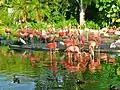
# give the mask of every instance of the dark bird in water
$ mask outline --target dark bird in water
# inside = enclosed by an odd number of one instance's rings
[[[18,78],[14,75],[13,80],[14,83],[16,83],[20,84],[20,79]]]
[[[110,86],[109,90],[120,90],[120,88],[117,87],[113,85],[110,85]]]
[[[86,81],[83,81],[78,79],[76,83],[77,85],[86,84]],[[84,90],[80,85],[79,90]]]
[[[86,81],[77,80],[76,84],[86,84]]]

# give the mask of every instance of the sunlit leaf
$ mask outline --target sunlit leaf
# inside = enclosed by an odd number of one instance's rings
[[[116,22],[120,22],[120,19],[117,19]]]
[[[101,7],[100,6],[99,11],[102,11],[103,9],[103,7]]]
[[[112,16],[109,14],[106,16],[109,18]]]

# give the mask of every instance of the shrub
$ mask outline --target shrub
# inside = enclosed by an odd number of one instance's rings
[[[86,27],[90,29],[99,29],[99,25],[92,21],[87,21],[86,23]]]

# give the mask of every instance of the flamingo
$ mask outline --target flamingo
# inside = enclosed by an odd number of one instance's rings
[[[5,29],[5,33],[10,34],[11,32],[11,30],[7,28]]]
[[[45,46],[51,50],[55,50],[57,46],[57,43],[55,42],[51,43],[49,43]]]
[[[46,45],[46,49],[47,48],[51,51],[49,52],[50,56],[49,54],[50,58],[51,62],[53,59],[53,49],[54,51],[57,47],[57,43],[55,42],[51,43],[49,43]]]
[[[89,48],[92,48],[90,47],[94,48],[96,46],[96,42],[94,41],[89,41]]]
[[[82,46],[83,48],[84,46],[85,40],[83,36],[81,35],[79,35],[78,38],[79,41]]]
[[[107,31],[108,34],[114,34],[115,32],[115,30],[111,28],[110,27]]]
[[[108,61],[108,55],[105,53],[101,55],[101,59],[107,63]]]
[[[87,65],[89,60],[90,60],[90,58],[88,54],[84,52],[83,51],[80,55],[79,60],[80,66],[80,70],[83,72],[85,72],[86,68]]]
[[[94,59],[94,49],[96,45],[96,42],[94,41],[89,41],[89,46],[90,58],[89,69],[91,72],[95,72]]]
[[[32,34],[29,34],[30,39],[32,40],[34,36],[33,32]]]
[[[65,32],[61,31],[59,33],[59,37],[63,37],[65,34]]]
[[[111,64],[116,65],[116,61],[115,58],[109,58],[109,63],[113,63]]]
[[[72,66],[66,69],[72,72],[79,72],[80,70],[80,64],[79,62],[76,66]]]
[[[43,42],[45,42],[48,37],[47,33],[44,31],[43,32],[42,30],[41,35],[40,37]]]
[[[55,58],[56,56],[54,52],[51,52],[51,50],[55,50],[57,46],[56,42],[52,42],[54,43],[49,43],[45,46],[48,48],[49,48],[51,53],[50,52],[51,62],[52,60],[51,64],[52,65],[48,68],[53,71],[53,76],[56,76],[57,64]]]
[[[78,46],[71,46],[69,47],[64,51],[75,52],[77,53],[80,54],[80,50]]]
[[[94,73],[95,71],[94,61],[92,60],[90,60],[89,68],[90,72]]]
[[[73,46],[74,45],[74,41],[72,40],[66,40],[65,39],[64,44],[66,47]]]
[[[79,49],[78,46],[69,46],[65,51],[67,51],[68,61],[69,61],[69,63],[73,63],[72,59],[73,60],[73,58],[74,58],[75,61],[79,57],[80,51]],[[74,56],[74,57],[73,57]]]
[[[64,65],[66,69],[72,66],[73,65],[69,63],[68,60],[61,60],[60,64]]]
[[[39,39],[41,35],[41,32],[37,31],[35,31],[35,34]]]
[[[20,33],[16,33],[15,32],[14,37],[16,37],[20,38],[21,37]]]
[[[99,59],[98,57],[96,62],[94,62],[94,66],[96,70],[100,71],[102,67],[101,66],[100,61],[100,57]]]
[[[9,34],[11,34],[11,30],[7,28],[6,27],[5,32],[7,35],[7,39],[9,39]]]

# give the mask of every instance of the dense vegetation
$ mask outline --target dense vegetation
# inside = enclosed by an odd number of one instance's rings
[[[4,25],[9,26],[17,27],[18,29],[20,23],[24,24],[25,25],[29,25],[35,28],[46,28],[48,24],[52,24],[53,25],[57,28],[64,26],[68,26],[70,24],[74,25],[78,25],[80,17],[81,7],[81,1],[79,0],[0,0],[0,24]],[[118,0],[84,0],[83,3],[83,9],[85,13],[86,26],[89,27],[92,25],[93,27],[90,28],[95,28],[107,26],[115,24],[115,25],[119,26],[120,19],[119,11],[120,5],[120,1]],[[90,26],[89,24],[90,22]]]

